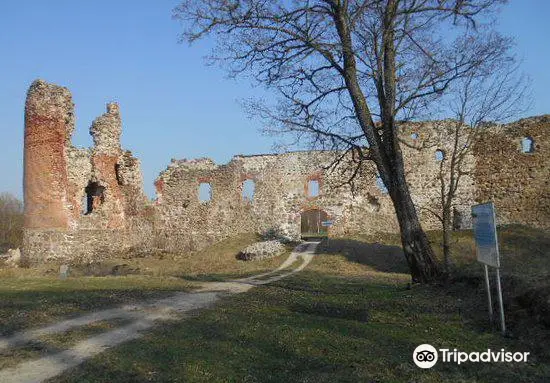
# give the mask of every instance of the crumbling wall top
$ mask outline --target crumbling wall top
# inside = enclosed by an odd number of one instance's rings
[[[74,110],[74,104],[72,100],[71,92],[68,88],[48,83],[40,79],[36,79],[31,85],[27,93],[25,112],[28,117],[32,119],[35,116],[40,116],[41,119],[56,120],[61,120],[65,122],[65,140],[69,142],[74,128],[75,123]]]
[[[113,155],[119,156],[121,152],[120,138],[122,131],[122,123],[118,104],[114,103],[109,103],[107,106],[107,112],[94,120],[90,129],[90,134],[92,135],[94,143],[94,151],[97,153]]]

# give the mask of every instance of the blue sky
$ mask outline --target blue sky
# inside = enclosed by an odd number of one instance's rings
[[[29,84],[38,77],[71,89],[76,107],[77,126],[72,140],[76,146],[91,146],[88,130],[93,119],[105,112],[105,104],[110,101],[119,101],[123,120],[122,147],[131,150],[142,161],[145,191],[153,196],[153,180],[169,163],[171,159],[209,157],[219,163],[227,162],[233,155],[270,152],[274,139],[260,134],[260,121],[248,120],[238,100],[261,94],[261,89],[252,87],[245,79],[229,80],[221,68],[206,66],[203,58],[209,51],[212,42],[203,41],[191,46],[177,43],[180,25],[171,19],[171,10],[178,4],[178,0],[119,0],[115,1],[91,0],[0,0],[0,189],[22,197],[23,119],[25,95]],[[550,0],[517,0],[505,7],[499,19],[499,29],[516,39],[518,55],[524,59],[523,69],[533,80],[533,105],[526,115],[550,114],[550,51],[548,43],[550,36]]]

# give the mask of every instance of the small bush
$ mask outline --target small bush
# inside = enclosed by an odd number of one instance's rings
[[[22,243],[23,211],[23,203],[14,196],[8,193],[0,193],[0,253],[4,253],[9,249],[21,248]]]

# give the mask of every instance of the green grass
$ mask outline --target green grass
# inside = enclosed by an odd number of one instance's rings
[[[390,235],[349,239],[331,239],[319,247],[319,253],[303,272],[271,284],[257,287],[246,293],[226,298],[213,307],[183,320],[162,323],[143,337],[102,353],[51,381],[58,382],[381,382],[546,382],[550,373],[550,333],[531,311],[534,307],[520,305],[516,300],[530,291],[543,291],[547,285],[550,257],[550,235],[541,231],[518,227],[507,227],[500,230],[505,302],[510,333],[506,338],[489,325],[481,267],[476,262],[471,235],[468,231],[453,233],[453,279],[447,284],[411,287],[406,265],[398,248],[399,237]],[[170,270],[163,271],[164,265],[152,272],[139,265],[141,272],[150,272],[148,276],[85,278],[55,282],[51,287],[57,294],[60,284],[68,283],[66,293],[76,294],[71,305],[58,301],[60,310],[85,304],[93,291],[102,294],[102,290],[86,289],[78,299],[79,291],[69,291],[80,281],[96,281],[100,284],[128,280],[128,285],[140,286],[139,278],[162,281],[213,280],[265,271],[280,264],[285,256],[263,263],[239,262],[234,259],[235,249],[248,240],[241,238],[218,245],[204,252],[185,256]],[[420,370],[412,363],[412,351],[420,343],[428,343],[438,348],[456,348],[465,352],[505,349],[509,351],[532,352],[528,363],[474,363],[459,365],[440,362],[430,370]],[[41,301],[41,283],[28,291],[14,279],[10,291],[14,294],[34,293],[25,297],[35,312],[50,305]],[[213,255],[218,254],[210,266],[192,263]],[[124,292],[156,294],[154,289],[114,290]],[[434,232],[428,235],[435,246],[440,240],[440,233]],[[128,297],[114,295],[122,302]],[[70,343],[75,335],[68,335]]]
[[[147,381],[216,382],[545,382],[550,374],[549,331],[531,320],[529,331],[519,331],[512,316],[509,324],[514,332],[505,338],[488,324],[484,288],[476,273],[478,268],[471,253],[465,251],[472,245],[468,233],[455,233],[455,280],[449,285],[411,286],[404,262],[390,240],[386,239],[389,245],[374,245],[355,240],[331,240],[320,247],[320,253],[304,271],[290,278],[231,297],[192,318],[163,325],[139,340],[133,341],[98,356],[57,378],[52,382],[143,382]],[[509,351],[532,352],[528,363],[473,363],[459,365],[440,362],[430,370],[420,370],[411,362],[414,347],[426,342],[438,348],[456,348],[465,352],[505,349]],[[516,254],[516,266],[509,260],[507,273],[521,275],[517,269],[534,245],[529,242],[545,243],[548,237],[538,232],[509,227],[501,235],[505,255],[521,241],[528,248]],[[533,275],[524,275],[526,281],[539,281],[540,266],[532,269]],[[437,233],[429,233],[433,241],[437,240]]]
[[[148,257],[132,259],[114,259],[88,264],[70,264],[70,277],[64,281],[58,278],[59,264],[49,263],[30,269],[0,268],[0,336],[8,335],[23,329],[52,323],[63,318],[127,303],[135,303],[168,295],[176,291],[188,290],[196,286],[197,281],[219,280],[241,277],[268,271],[277,267],[289,252],[273,259],[252,262],[236,261],[236,254],[246,246],[258,240],[255,234],[246,234],[217,243],[199,252],[184,254],[152,254]],[[131,273],[128,275],[112,275],[115,266],[125,265],[120,270]]]
[[[73,329],[66,332],[45,336],[26,344],[22,344],[12,348],[5,350],[0,353],[0,369],[8,368],[16,366],[17,364],[26,360],[39,358],[59,352],[63,351],[79,342],[97,334],[132,323],[132,320],[127,319],[115,318],[113,319],[100,321],[92,323],[88,325]]]
[[[146,335],[144,339],[128,343],[94,358],[78,368],[51,381],[58,382],[141,382],[145,381],[220,382],[432,382],[448,381],[489,382],[494,381],[543,382],[550,373],[550,366],[535,356],[527,365],[500,364],[460,365],[439,364],[429,371],[420,370],[412,364],[411,353],[418,344],[427,343],[440,347],[458,348],[465,351],[481,351],[488,348],[524,351],[529,350],[524,344],[478,327],[475,321],[464,320],[461,314],[464,302],[428,286],[407,290],[403,284],[359,278],[344,278],[334,274],[305,271],[293,278],[257,288],[246,294],[235,296],[193,318],[163,326]],[[319,256],[314,262],[316,268],[328,267],[339,261],[332,256]]]
[[[128,303],[137,303],[147,300],[162,297],[177,291],[192,289],[191,283],[175,278],[155,278],[143,276],[125,276],[123,277],[92,277],[70,278],[66,280],[60,280],[53,277],[29,277],[3,278],[0,287],[0,335],[5,336],[20,330],[56,322],[61,319],[87,312]]]

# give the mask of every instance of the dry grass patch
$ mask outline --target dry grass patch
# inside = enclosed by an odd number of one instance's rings
[[[44,336],[25,344],[4,350],[0,354],[0,369],[13,367],[22,362],[50,355],[63,351],[88,338],[101,333],[129,324],[133,321],[129,319],[113,318],[115,319],[99,321],[61,333]]]
[[[272,259],[250,262],[236,260],[237,253],[251,243],[258,241],[257,235],[249,234],[226,240],[208,247],[200,252],[184,254],[174,254],[160,253],[141,258],[129,259],[120,258],[89,264],[70,264],[70,277],[61,281],[58,276],[59,264],[49,263],[33,268],[0,269],[0,336],[7,335],[25,328],[34,327],[55,322],[68,316],[77,315],[91,311],[112,307],[127,303],[140,303],[147,300],[163,297],[176,291],[189,290],[197,285],[193,281],[218,280],[241,277],[273,270],[285,259],[293,246],[289,245],[286,253]]]

